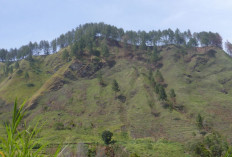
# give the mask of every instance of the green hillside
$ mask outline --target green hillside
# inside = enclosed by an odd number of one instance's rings
[[[25,120],[32,125],[39,121],[44,124],[40,137],[45,142],[50,144],[67,143],[89,143],[89,145],[102,145],[101,134],[104,130],[109,130],[114,133],[113,138],[116,142],[114,146],[125,151],[125,157],[134,152],[141,156],[192,156],[193,150],[189,149],[190,145],[213,133],[217,132],[230,142],[232,141],[231,135],[232,111],[231,102],[232,70],[232,60],[223,50],[214,47],[196,48],[190,48],[178,47],[173,45],[158,47],[159,57],[157,61],[151,60],[152,46],[146,50],[135,49],[130,47],[124,49],[122,43],[113,44],[110,39],[107,44],[110,52],[108,57],[92,57],[86,49],[84,58],[63,60],[64,49],[55,54],[44,56],[33,56],[33,61],[23,60],[19,61],[19,69],[14,69],[13,73],[6,76],[0,70],[0,119],[6,122],[9,118],[9,112],[16,96],[20,103],[27,99],[27,112]],[[153,80],[164,88],[168,96],[167,101],[161,101],[156,91]],[[199,113],[204,118],[202,130],[197,126],[196,119]],[[118,82],[120,91],[116,92],[112,90],[113,79]],[[175,90],[176,100],[169,95],[171,89]],[[164,80],[157,74],[159,69]],[[71,53],[69,46],[66,50]],[[4,64],[0,63],[1,70]],[[27,72],[29,77],[24,77]],[[101,51],[100,47],[95,48]],[[9,66],[14,66],[14,62]]]

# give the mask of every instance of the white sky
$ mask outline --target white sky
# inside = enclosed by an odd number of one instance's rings
[[[211,31],[220,33],[225,41],[227,40],[232,41],[232,22],[231,18],[232,12],[232,0],[0,0],[0,48],[7,48],[18,47],[31,41],[51,40],[79,25],[89,22],[102,22],[124,28],[126,30],[147,30],[145,31],[171,28],[174,29],[178,28],[183,31],[189,29],[193,32],[196,31]]]

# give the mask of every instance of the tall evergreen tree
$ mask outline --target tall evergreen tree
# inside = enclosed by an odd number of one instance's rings
[[[161,84],[159,87],[159,99],[162,100],[167,100],[167,97],[166,92],[163,86]]]
[[[54,53],[58,52],[57,51],[57,40],[55,38],[54,40],[52,40],[51,44],[53,54]]]
[[[112,90],[116,93],[120,91],[118,83],[114,78],[112,85]]]
[[[15,65],[15,69],[18,69],[19,68],[19,64],[18,61],[16,61],[14,67]]]

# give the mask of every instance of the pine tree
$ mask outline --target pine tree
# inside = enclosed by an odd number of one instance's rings
[[[27,82],[29,78],[29,75],[27,71],[24,76],[24,77],[26,80]]]
[[[170,94],[171,99],[172,98],[175,98],[176,96],[174,89],[171,89],[169,94]]]
[[[79,50],[78,43],[76,42],[72,44],[71,47],[71,56],[78,58],[80,57],[79,52]]]
[[[164,88],[161,84],[159,87],[159,99],[162,100],[167,100],[167,96]]]
[[[199,129],[202,129],[203,127],[203,118],[200,113],[199,115],[198,113],[197,119],[196,117],[196,122]]]
[[[17,62],[16,61],[14,66],[16,70],[17,69],[19,68],[19,63]]]
[[[62,54],[62,56],[63,60],[68,61],[69,55],[68,51],[65,49]]]
[[[105,40],[104,39],[101,46],[102,54],[104,57],[110,56],[109,55],[109,50],[107,45],[107,41]]]
[[[176,95],[174,89],[171,89],[169,93],[171,99],[174,104],[176,103]]]
[[[156,76],[156,77],[157,82],[161,82],[160,83],[164,81],[164,79],[160,71],[158,69],[155,76]]]
[[[154,46],[151,58],[152,62],[157,62],[159,60],[158,51],[156,46]]]
[[[116,93],[120,91],[119,86],[116,80],[113,80],[112,86],[112,90]]]

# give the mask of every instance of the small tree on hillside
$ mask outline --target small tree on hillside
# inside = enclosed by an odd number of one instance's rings
[[[113,133],[109,131],[104,131],[102,134],[102,139],[106,145],[109,145],[110,144],[112,139]]]
[[[167,96],[164,88],[161,84],[159,87],[159,99],[165,101],[163,100],[167,100]]]
[[[226,41],[225,44],[226,51],[230,54],[228,55],[232,55],[232,44],[228,41]]]
[[[24,76],[24,77],[26,80],[27,82],[29,78],[29,75],[27,71]]]
[[[164,79],[160,71],[158,69],[156,73],[156,78],[157,82],[161,82],[159,83],[164,82]]]
[[[155,85],[155,90],[156,94],[159,94],[159,89],[161,85],[158,83]]]
[[[103,87],[106,86],[106,85],[103,79],[102,74],[103,73],[98,73],[97,78],[99,82],[99,85]]]
[[[176,95],[174,89],[171,89],[169,93],[170,97],[175,104],[176,101]]]
[[[118,83],[116,80],[113,80],[112,86],[112,90],[116,93],[120,91]]]
[[[70,48],[71,48],[71,56],[73,57],[80,58],[81,56],[82,55],[78,52],[80,51],[79,48],[78,43],[76,42],[72,44]]]
[[[148,76],[149,79],[152,87],[155,88],[156,84],[155,79],[154,79],[152,70],[150,70]]]
[[[65,49],[62,54],[62,58],[63,60],[68,61],[69,55],[68,51]]]
[[[202,129],[203,127],[203,118],[200,113],[199,115],[198,113],[197,119],[196,117],[196,122],[199,129]]]
[[[102,51],[102,55],[105,57],[109,56],[109,51],[108,47],[104,42],[101,47]]]
[[[17,62],[16,61],[14,66],[16,70],[17,69],[19,68],[19,63]]]
[[[158,51],[156,46],[154,46],[151,58],[152,62],[154,62],[154,63],[158,61],[159,60]]]
[[[175,98],[176,96],[174,89],[171,89],[170,92],[170,96],[171,98]]]

